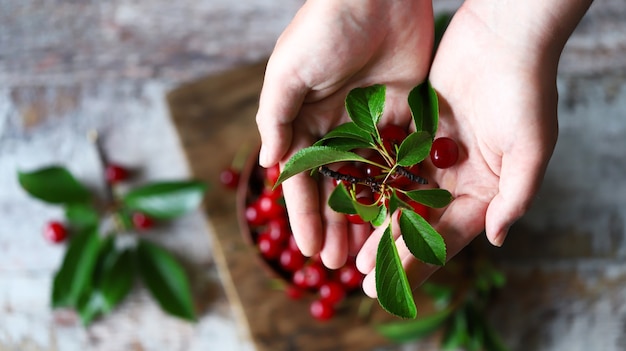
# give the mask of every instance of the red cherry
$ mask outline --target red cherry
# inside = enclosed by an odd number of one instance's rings
[[[302,268],[306,262],[306,257],[302,255],[300,251],[293,250],[289,248],[285,248],[280,254],[279,258],[280,266],[284,269],[289,272],[294,272]]]
[[[434,140],[431,148],[430,155],[431,160],[436,168],[448,168],[452,166],[457,162],[459,155],[458,145],[456,143],[453,139],[445,137],[441,137]]]
[[[366,177],[370,177],[374,178],[382,174],[382,170],[380,167],[367,163],[363,163],[362,167],[363,169],[363,173],[364,173]],[[385,159],[379,154],[374,154],[373,156],[369,157],[369,160],[376,163],[384,166],[386,163]]]
[[[105,177],[107,182],[111,184],[117,183],[124,180],[128,179],[129,175],[128,170],[122,166],[112,163],[108,163],[105,168]]]
[[[219,177],[220,183],[229,189],[234,189],[237,187],[239,180],[240,176],[239,172],[230,167],[225,169],[220,172]]]
[[[247,222],[250,226],[255,227],[260,226],[266,223],[266,219],[255,203],[249,205],[245,208],[245,212],[244,214]]]
[[[257,199],[257,207],[261,213],[261,215],[267,219],[277,218],[283,216],[285,213],[285,207],[280,204],[276,199],[269,196],[262,195]]]
[[[288,243],[288,247],[293,250],[297,251],[301,251],[300,250],[296,242],[294,236],[293,238],[293,234],[292,236],[290,236]]]
[[[294,284],[299,287],[308,289],[313,288],[317,289],[322,284],[326,281],[326,271],[323,266],[319,263],[311,263],[294,272],[292,279]]]
[[[362,283],[364,276],[357,269],[355,263],[348,263],[341,268],[340,267],[338,274],[340,283],[348,290],[352,290],[358,288]]]
[[[63,224],[57,221],[51,221],[45,226],[43,234],[46,239],[52,243],[59,243],[64,241],[67,237],[67,230]]]
[[[137,229],[141,230],[145,230],[153,227],[154,226],[154,222],[152,218],[151,218],[145,214],[140,212],[137,212],[132,214],[132,220],[133,226]]]
[[[272,239],[281,243],[282,244],[286,243],[292,235],[287,219],[284,217],[278,217],[270,219],[267,223],[267,226],[264,232],[267,232]]]
[[[333,317],[335,312],[334,307],[330,304],[324,301],[320,300],[316,300],[311,303],[310,308],[310,312],[311,316],[320,321],[324,321],[328,320]]]
[[[262,256],[269,260],[273,260],[278,258],[281,253],[283,248],[279,242],[275,241],[266,233],[263,233],[258,236],[257,241],[257,245],[260,252]]]
[[[280,175],[280,167],[277,163],[275,166],[270,167],[266,169],[266,174],[265,176],[269,186],[273,187],[274,185],[277,181]]]
[[[396,153],[396,146],[399,147],[402,142],[408,135],[407,131],[403,128],[396,125],[391,124],[383,127],[379,129],[380,136],[384,147],[387,152],[393,155],[397,154]]]
[[[336,304],[343,300],[346,294],[345,287],[338,282],[332,281],[328,281],[320,286],[319,291],[320,299],[332,305]]]

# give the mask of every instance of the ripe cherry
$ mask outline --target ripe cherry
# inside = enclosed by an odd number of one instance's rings
[[[258,236],[257,241],[257,245],[260,252],[262,256],[269,260],[273,260],[278,258],[281,253],[283,248],[281,244],[274,240],[273,241],[267,233],[263,233]]]
[[[396,153],[396,146],[400,146],[402,142],[408,135],[407,131],[403,128],[393,124],[389,124],[379,129],[380,136],[384,147],[387,152],[393,155],[397,154]]]
[[[229,189],[234,189],[237,187],[239,180],[240,176],[239,172],[234,169],[230,167],[225,169],[220,172],[219,177],[220,183]]]
[[[105,168],[105,178],[108,183],[113,184],[126,180],[129,176],[129,171],[124,167],[120,165],[113,163],[108,163]]]
[[[324,268],[321,264],[316,262],[306,265],[300,269],[294,272],[292,279],[294,284],[299,287],[306,289],[317,288],[326,281],[326,272]]]
[[[338,282],[334,281],[328,281],[320,286],[319,291],[320,299],[332,305],[336,304],[343,300],[346,295],[346,291],[344,286]]]
[[[280,266],[284,269],[289,272],[294,272],[302,268],[306,262],[306,258],[301,253],[299,250],[293,250],[289,248],[285,248],[279,255],[279,260]]]
[[[247,222],[250,226],[255,227],[265,224],[266,220],[262,213],[259,209],[255,202],[254,203],[249,205],[245,208],[245,212],[244,214]]]
[[[67,237],[67,230],[64,225],[60,222],[56,221],[51,221],[45,226],[43,234],[45,238],[49,241],[53,243],[59,243],[64,241]]]
[[[281,217],[285,214],[285,207],[280,204],[276,199],[270,196],[266,196],[262,194],[257,200],[256,205],[262,216],[266,219],[270,219],[274,218]]]
[[[264,231],[268,233],[272,240],[277,241],[283,244],[287,243],[292,235],[287,219],[284,217],[277,217],[269,220],[266,227]]]
[[[459,155],[458,145],[456,143],[453,139],[445,137],[441,137],[434,140],[431,148],[430,155],[431,160],[436,168],[448,168],[452,166],[457,162]]]
[[[368,163],[363,163],[362,167],[363,169],[363,173],[364,173],[366,177],[370,177],[374,178],[381,175],[383,170],[379,167]],[[369,158],[371,161],[384,166],[386,163],[385,159],[379,154],[375,154]]]
[[[348,290],[352,290],[360,287],[364,277],[357,269],[355,264],[350,262],[351,263],[346,263],[343,267],[339,269],[338,275],[340,283]]]
[[[316,319],[320,321],[324,321],[328,320],[333,317],[335,312],[334,307],[330,304],[322,300],[316,300],[311,303],[310,308],[310,314]]]
[[[140,212],[135,212],[134,214],[133,212],[131,219],[134,227],[139,230],[144,230],[152,228],[154,226],[154,222],[152,218],[151,218],[145,214]]]

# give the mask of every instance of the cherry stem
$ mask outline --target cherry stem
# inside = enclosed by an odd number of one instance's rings
[[[89,132],[88,136],[91,141],[95,146],[98,157],[103,168],[107,167],[108,159],[105,152],[101,142],[99,134],[95,129]],[[112,185],[105,181],[105,202],[108,204],[114,204],[115,197],[114,192]]]

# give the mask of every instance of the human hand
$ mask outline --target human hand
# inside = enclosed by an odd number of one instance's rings
[[[461,7],[446,30],[432,66],[429,79],[439,96],[440,116],[437,136],[446,136],[456,140],[460,147],[459,162],[449,169],[438,169],[426,160],[424,171],[428,178],[440,187],[450,191],[455,198],[448,207],[430,218],[434,228],[444,236],[449,260],[484,229],[491,243],[501,246],[510,225],[526,212],[540,184],[557,139],[557,99],[556,78],[558,55],[535,46],[513,41],[496,33],[469,8]],[[357,258],[357,268],[366,275],[363,285],[366,294],[375,297],[374,266],[377,246],[382,232],[381,227],[368,238]],[[411,280],[419,284],[437,268],[416,261],[402,241],[398,239],[398,250]]]
[[[297,151],[311,144],[335,126],[347,121],[344,102],[347,94],[352,88],[384,83],[387,87],[384,122],[407,126],[411,120],[406,100],[409,90],[425,79],[432,57],[433,27],[432,2],[427,0],[404,0],[391,2],[384,0],[308,0],[279,39],[267,67],[256,121],[263,142],[259,162],[266,167],[285,161]],[[310,256],[320,252],[324,264],[333,269],[344,264],[350,247],[361,246],[350,242],[369,235],[369,230],[363,226],[349,227],[344,216],[334,212],[325,205],[330,186],[321,186],[308,175],[300,174],[286,181],[282,185],[293,234],[297,244],[305,255]]]

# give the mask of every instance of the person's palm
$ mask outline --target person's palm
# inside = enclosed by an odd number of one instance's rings
[[[455,198],[432,224],[445,237],[448,258],[452,257],[484,229],[490,241],[500,246],[510,225],[524,214],[539,186],[557,138],[556,87],[556,62],[495,34],[471,12],[461,8],[447,29],[434,61],[429,78],[439,96],[440,106],[440,121],[437,136],[447,136],[456,140],[460,147],[460,158],[456,165],[448,169],[437,169],[427,162],[426,167],[429,176],[442,188],[449,190]],[[372,235],[359,254],[357,262],[360,270],[370,273],[363,284],[367,295],[375,296],[373,270],[377,241],[381,234],[379,229]],[[399,251],[413,281],[419,283],[436,269],[431,266],[417,263],[405,247],[400,244]]]
[[[432,56],[433,30],[432,5],[430,1],[342,1],[308,0],[280,38],[268,63],[257,116],[257,122],[262,141],[260,164],[267,167],[279,162],[284,162],[295,152],[311,144],[335,126],[347,120],[344,101],[350,89],[376,84],[387,84],[387,99],[384,122],[407,126],[411,118],[405,99],[411,88],[424,80],[428,71]],[[286,203],[294,236],[302,252],[309,256],[321,251],[324,263],[331,267],[340,267],[348,254],[348,226],[344,217],[329,210],[325,203],[326,192],[311,178],[304,174],[291,178],[283,184]]]

